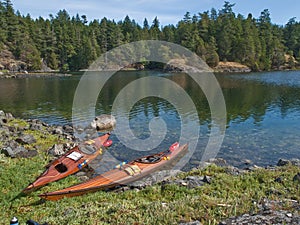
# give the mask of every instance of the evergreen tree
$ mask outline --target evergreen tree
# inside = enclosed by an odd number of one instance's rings
[[[296,21],[296,19],[295,18],[291,18],[286,25],[284,29],[284,40],[286,44],[286,47],[291,51],[292,55],[298,58],[299,57],[300,57],[299,53],[300,49],[300,23]]]
[[[266,8],[261,14],[258,21],[259,21],[258,24],[260,32],[260,37],[262,49],[261,48],[260,67],[264,70],[270,70],[271,68],[272,63],[271,58],[271,54],[270,49],[271,51],[270,45],[272,42],[272,36],[271,23],[270,14],[268,10]]]
[[[218,54],[221,60],[224,61],[233,61],[233,48],[235,36],[236,35],[235,30],[234,23],[235,19],[235,15],[233,12],[232,7],[235,5],[228,2],[225,2],[223,9],[219,11],[219,15],[217,20],[216,23],[216,38],[218,49]]]
[[[145,18],[143,23],[143,27],[141,37],[142,40],[146,40],[149,39],[149,31],[150,27],[147,19]]]
[[[150,31],[150,38],[153,39],[158,40],[160,37],[160,31],[159,27],[160,23],[157,17],[154,18],[156,19],[154,19],[151,27],[149,33]]]
[[[249,66],[254,70],[262,70],[279,69],[286,64],[291,68],[297,67],[295,59],[300,60],[300,24],[294,17],[284,26],[277,26],[271,22],[270,12],[266,9],[261,14],[257,20],[250,13],[245,19],[240,13],[236,16],[233,10],[234,4],[225,1],[223,7],[218,12],[214,8],[209,11],[201,12],[192,16],[188,11],[176,26],[170,25],[160,27],[159,19],[155,17],[150,27],[146,18],[141,26],[128,16],[117,23],[104,17],[100,20],[94,20],[89,23],[86,15],[76,15],[71,18],[66,10],[60,10],[56,16],[50,15],[48,19],[40,18],[33,20],[30,15],[22,16],[19,12],[14,10],[11,0],[0,1],[0,51],[5,48],[11,51],[16,59],[25,62],[28,67],[23,69],[38,70],[43,60],[51,69],[70,70],[78,70],[86,68],[100,55],[122,44],[140,40],[152,39],[157,40],[163,40],[183,45],[201,57],[212,67],[216,66],[220,60],[240,62]],[[168,58],[171,51],[165,48],[160,48]],[[162,66],[157,64],[149,64],[149,66]],[[116,58],[123,56],[116,54]],[[150,50],[145,48],[145,53]]]
[[[169,25],[164,27],[163,26],[162,33],[162,40],[170,42],[175,42],[175,38],[176,28],[174,25]]]
[[[6,16],[5,13],[6,10],[4,5],[1,1],[0,4],[0,51],[4,43],[6,43],[7,28],[5,16]]]
[[[4,12],[6,27],[6,31],[7,43],[11,51],[18,57],[19,57],[20,53],[20,49],[19,42],[21,41],[20,37],[21,33],[20,30],[18,17],[15,14],[12,4],[10,0],[5,0],[4,3]]]
[[[209,66],[212,67],[216,67],[219,63],[219,57],[217,53],[216,41],[214,37],[210,37],[210,39],[208,43],[207,43],[205,47],[206,47],[206,51],[204,57],[204,59]]]

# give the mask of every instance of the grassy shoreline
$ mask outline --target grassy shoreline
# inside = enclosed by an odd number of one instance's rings
[[[300,197],[299,193],[300,183],[293,181],[293,177],[300,172],[300,167],[289,164],[282,167],[276,167],[267,169],[259,168],[248,171],[244,170],[235,175],[233,167],[219,167],[213,164],[205,168],[194,169],[188,172],[180,173],[175,179],[184,179],[190,176],[211,176],[211,183],[191,189],[185,185],[167,184],[157,184],[140,190],[134,189],[123,192],[103,191],[53,202],[48,201],[42,202],[37,195],[45,192],[57,190],[80,182],[77,176],[71,176],[42,188],[26,196],[19,196],[20,192],[42,172],[51,158],[46,151],[55,143],[62,143],[66,140],[61,139],[55,135],[49,134],[42,130],[31,131],[25,129],[24,133],[29,133],[34,136],[37,141],[34,145],[26,145],[27,150],[39,146],[38,155],[32,158],[9,158],[0,153],[0,203],[1,217],[0,224],[8,224],[12,216],[17,216],[21,224],[31,219],[41,222],[46,222],[52,225],[61,224],[163,224],[177,224],[183,221],[187,222],[198,220],[205,224],[218,224],[222,219],[251,212],[255,213],[260,210],[260,205],[264,199],[284,202],[282,205],[274,205],[274,210],[281,209],[293,211],[293,206],[295,202],[299,205]],[[23,129],[29,125],[26,121],[18,119],[12,119],[7,125]]]

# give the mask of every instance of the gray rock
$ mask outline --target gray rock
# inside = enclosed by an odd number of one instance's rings
[[[298,173],[293,177],[293,181],[296,182],[300,183],[300,172]]]
[[[29,150],[31,151],[27,151],[23,152],[25,151],[20,152],[16,155],[17,157],[26,158],[31,158],[37,156],[38,154],[37,150]]]
[[[203,181],[204,177],[200,176],[189,176],[184,179],[185,182],[183,183],[186,183],[188,188],[195,188],[201,186],[203,186],[205,182]]]
[[[252,161],[248,159],[244,159],[246,160],[243,160],[243,163],[246,165],[248,165],[252,164]]]
[[[196,167],[198,167],[201,163],[201,161],[197,160],[192,160],[191,159],[190,164]]]
[[[72,135],[74,133],[73,128],[72,126],[68,125],[64,125],[63,128],[64,132]]]
[[[211,182],[212,178],[209,176],[205,175],[203,179],[203,182],[210,184],[211,184]]]
[[[116,120],[114,116],[110,115],[106,115],[105,114],[98,116],[91,122],[91,126],[95,129],[99,131],[105,130],[112,129],[114,128],[116,124]]]
[[[225,159],[219,158],[211,158],[213,159],[209,159],[208,162],[211,163],[212,163],[218,166],[223,167],[228,166],[228,165]]]
[[[283,183],[283,178],[282,177],[278,177],[274,179],[274,182],[281,183]]]
[[[163,186],[167,184],[173,184],[181,186],[185,186],[190,189],[199,187],[205,185],[209,180],[209,183],[211,178],[207,176],[189,176],[184,179],[178,179],[166,180],[162,183],[162,187]]]
[[[277,166],[284,166],[289,164],[291,162],[288,160],[284,159],[280,159],[277,164]]]
[[[0,139],[4,140],[5,139],[6,139],[11,136],[12,136],[10,133],[9,128],[8,127],[4,127],[4,126],[0,128]]]
[[[277,166],[283,166],[291,164],[292,165],[300,167],[300,159],[293,159],[289,160],[285,159],[280,159],[277,164]]]
[[[15,157],[16,155],[11,147],[8,146],[8,147],[3,148],[2,153],[9,157]]]
[[[282,210],[274,211],[271,210],[267,212],[269,213],[262,212],[253,215],[245,214],[237,217],[233,217],[225,220],[219,223],[219,225],[225,225],[244,224],[270,224],[277,225],[286,224],[299,225],[300,223],[300,216],[298,215],[293,214],[287,211]]]
[[[87,174],[85,172],[81,171],[77,173],[76,172],[76,176],[80,177],[81,176],[85,176]]]
[[[180,170],[162,170],[164,171],[159,171],[151,174],[151,176],[149,176],[141,180],[136,181],[128,185],[132,188],[143,188],[147,186],[153,185],[164,181],[168,179],[173,176],[174,176],[180,172]]]
[[[42,130],[43,126],[41,125],[43,124],[34,123],[30,124],[30,125],[29,129],[32,130]]]
[[[23,135],[22,135],[16,139],[16,143],[17,142],[21,144],[32,144],[36,142],[36,140],[33,135],[27,134]]]
[[[291,159],[291,164],[295,166],[300,167],[300,159]]]
[[[54,134],[56,134],[60,135],[64,133],[63,130],[63,128],[59,126],[55,128],[52,132]]]
[[[63,155],[65,153],[64,146],[63,144],[54,144],[56,145],[52,145],[54,146],[48,150],[48,154],[50,154],[56,157],[59,156]]]
[[[180,225],[202,225],[202,223],[197,220],[198,221],[188,222],[182,222],[178,224]]]
[[[5,117],[9,120],[14,119],[14,116],[10,113],[5,113]]]
[[[13,141],[11,141],[8,146],[4,147],[2,151],[6,156],[14,158],[18,156],[19,153],[24,152],[24,153],[28,152],[28,150],[24,148],[25,147],[19,145],[17,142]]]

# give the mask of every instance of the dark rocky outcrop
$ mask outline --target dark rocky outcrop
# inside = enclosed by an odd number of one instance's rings
[[[293,213],[289,211],[281,210],[276,211],[270,210],[262,210],[262,211],[256,214],[244,214],[240,216],[227,219],[219,223],[219,225],[228,225],[249,224],[258,224],[256,225],[265,224],[280,225],[284,224],[299,225],[300,223],[300,217],[299,213]]]
[[[277,166],[281,166],[292,165],[300,167],[300,159],[289,159],[291,160],[284,159],[280,159],[277,164]]]
[[[72,134],[73,130],[70,126],[67,125],[62,127],[58,126],[50,126],[42,121],[36,120],[28,120],[24,121],[18,120],[23,125],[18,125],[18,123],[10,123],[15,117],[10,113],[6,113],[0,109],[0,151],[8,157],[13,157],[11,158],[20,157],[24,158],[33,157],[38,154],[37,149],[41,148],[37,145],[35,137],[27,132],[28,130],[33,131],[38,131],[42,134],[41,138],[45,138],[46,140],[48,134],[55,134],[59,137],[63,139],[70,140],[71,142],[75,141],[75,140]],[[57,145],[53,151],[53,152],[49,151],[55,156],[58,156],[64,153],[72,145],[64,145],[63,148],[59,152]],[[32,149],[27,149],[29,145],[34,146],[30,148]]]
[[[24,154],[28,152],[28,150],[24,148],[24,147],[20,145],[16,142],[14,141],[10,141],[12,142],[9,142],[8,146],[4,147],[2,151],[2,153],[3,153],[7,156],[14,158],[18,156],[18,155],[22,156]]]

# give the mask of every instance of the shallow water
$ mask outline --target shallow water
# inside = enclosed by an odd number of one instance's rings
[[[300,72],[295,71],[276,72],[241,74],[216,75],[224,95],[227,111],[227,125],[225,137],[218,155],[236,166],[242,166],[244,159],[249,159],[258,165],[276,164],[279,158],[287,158],[300,157],[300,142],[298,138],[300,134]],[[181,86],[194,102],[197,112],[188,112],[181,116],[177,108],[163,98],[155,97],[148,97],[136,102],[129,112],[124,112],[128,116],[131,130],[137,138],[145,140],[150,137],[149,123],[153,125],[158,118],[164,120],[167,132],[161,143],[155,149],[146,149],[142,151],[135,151],[123,145],[113,131],[112,138],[115,144],[109,150],[111,155],[118,160],[129,160],[145,154],[147,150],[151,153],[166,148],[181,136],[182,117],[188,118],[185,122],[187,126],[195,126],[195,122],[200,121],[198,125],[200,129],[197,147],[186,167],[196,166],[200,161],[210,133],[211,125],[210,110],[205,96],[195,82],[187,74],[166,74],[158,72],[133,72],[120,72],[116,74],[105,84],[100,93],[95,108],[96,114],[111,113],[111,109],[116,97],[124,87],[139,78],[150,76],[154,76],[166,78]],[[72,122],[72,108],[75,91],[81,76],[56,77],[13,79],[0,79],[0,108],[7,112],[11,112],[16,116],[24,118],[38,118],[50,124],[64,124]],[[126,111],[126,106],[119,111]]]

